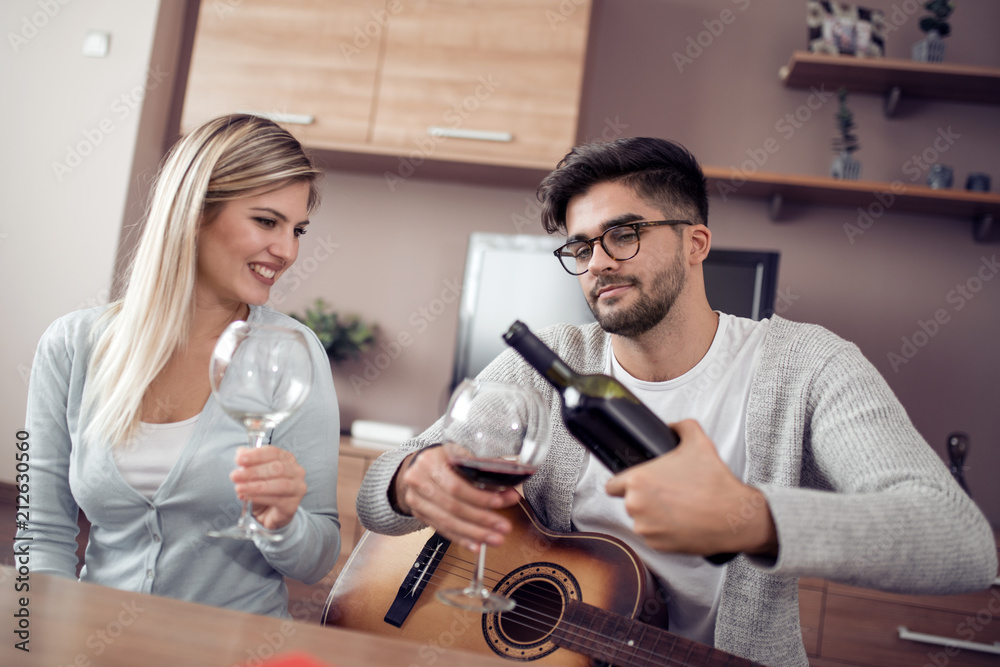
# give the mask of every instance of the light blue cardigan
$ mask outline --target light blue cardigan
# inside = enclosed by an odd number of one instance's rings
[[[295,320],[265,307],[252,307],[248,320],[251,324],[272,324],[295,328],[306,333],[314,363],[314,383],[306,404],[273,432],[271,443],[293,452],[306,471],[308,491],[291,523],[282,529],[287,539],[271,544],[205,537],[207,529],[234,524],[242,508],[229,477],[237,448],[247,444],[246,431],[209,397],[188,444],[151,500],[144,497],[125,482],[108,447],[103,442],[83,442],[84,423],[80,413],[92,343],[91,328],[106,307],[74,312],[54,322],[40,340],[31,372],[26,427],[29,433],[30,477],[29,529],[17,532],[29,547],[31,572],[76,577],[76,544],[78,507],[84,511],[92,525],[81,580],[122,589],[165,596],[255,613],[289,618],[284,575],[313,584],[333,569],[341,547],[336,497],[339,432],[339,415],[328,359],[315,334]]]

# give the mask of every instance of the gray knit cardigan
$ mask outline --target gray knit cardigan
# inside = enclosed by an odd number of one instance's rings
[[[949,594],[986,589],[997,574],[997,558],[992,530],[983,515],[952,478],[940,459],[916,430],[888,385],[855,345],[818,326],[795,323],[776,316],[771,321],[749,397],[746,422],[747,464],[745,481],[765,493],[776,527],[780,545],[777,560],[740,556],[728,565],[715,633],[715,647],[771,666],[808,666],[800,632],[797,579],[806,576],[892,592],[915,594]],[[584,451],[562,424],[559,399],[549,385],[512,350],[506,350],[483,371],[480,378],[534,385],[551,405],[552,437],[546,464],[524,485],[524,494],[542,522],[553,531],[570,532],[573,493],[583,466]],[[370,468],[357,498],[358,515],[366,529],[397,536],[423,527],[417,520],[394,511],[386,492],[403,457],[441,439],[441,419],[424,433],[380,457]],[[595,324],[584,326],[557,325],[539,332],[539,336],[579,373],[602,373],[608,366],[607,335]]]

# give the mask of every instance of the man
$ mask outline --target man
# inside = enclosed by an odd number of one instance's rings
[[[798,623],[797,578],[809,576],[897,592],[933,594],[986,589],[997,570],[991,527],[915,429],[885,382],[854,346],[818,326],[793,323],[777,316],[758,322],[713,311],[705,295],[702,264],[711,247],[705,179],[694,157],[679,145],[660,139],[633,138],[575,148],[539,186],[544,228],[569,234],[558,254],[565,269],[578,278],[598,323],[581,327],[561,325],[541,331],[539,336],[578,372],[612,374],[677,431],[681,442],[676,450],[614,476],[570,437],[559,417],[559,398],[543,379],[509,349],[482,372],[482,379],[531,384],[550,402],[553,425],[550,452],[545,465],[523,485],[526,498],[549,529],[594,531],[615,535],[633,547],[669,593],[670,630],[675,633],[769,665],[808,665]],[[426,524],[475,551],[480,542],[499,546],[509,526],[493,510],[515,503],[516,493],[479,491],[450,471],[441,448],[426,449],[441,439],[441,420],[420,436],[383,456],[370,468],[357,501],[363,525],[386,534],[402,534]],[[742,554],[723,568],[710,564],[701,556],[727,552]]]

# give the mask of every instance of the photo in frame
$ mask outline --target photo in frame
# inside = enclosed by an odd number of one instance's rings
[[[883,57],[885,52],[885,33],[884,14],[881,10],[825,0],[807,0],[807,14],[808,46],[810,52],[835,55],[850,55],[858,57]]]

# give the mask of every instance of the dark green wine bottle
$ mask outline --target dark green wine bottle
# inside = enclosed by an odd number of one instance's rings
[[[679,441],[676,433],[617,380],[605,374],[584,375],[573,370],[553,351],[534,335],[525,324],[516,320],[503,336],[504,341],[513,348],[553,386],[561,398],[561,415],[568,431],[599,460],[614,473],[664,454],[674,449]],[[712,563],[721,564],[733,558],[735,554],[720,554],[707,557]]]
[[[556,389],[562,400],[562,416],[567,429],[611,471],[616,473],[670,451],[678,445],[677,434],[645,406],[621,383],[606,374],[583,375],[576,372],[543,343],[521,321],[516,321],[504,336],[504,340],[512,347]]]

